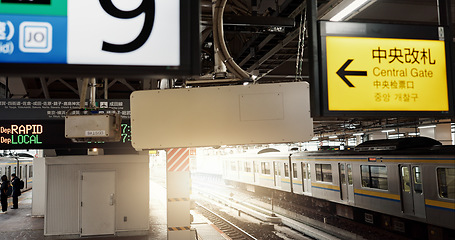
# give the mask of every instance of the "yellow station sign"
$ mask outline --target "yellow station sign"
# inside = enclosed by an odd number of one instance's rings
[[[444,41],[432,40],[350,37],[326,36],[328,111],[449,111],[445,47]]]

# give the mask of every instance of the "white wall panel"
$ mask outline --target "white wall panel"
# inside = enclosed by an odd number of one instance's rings
[[[47,194],[45,224],[45,235],[58,235],[79,234],[80,182],[80,172],[90,170],[111,170],[116,171],[116,212],[115,223],[117,232],[130,231],[137,231],[148,230],[149,226],[149,174],[148,155],[124,155],[106,156],[67,156],[51,158],[46,158],[47,174]],[[126,215],[128,221],[123,221]]]
[[[49,235],[74,234],[79,234],[79,196],[78,178],[79,174],[75,165],[48,165],[47,172],[47,188],[46,211],[45,220],[46,224],[45,233]]]
[[[46,197],[45,192],[46,186],[46,175],[45,158],[33,158],[33,183],[32,206],[32,216],[45,216],[45,203]]]

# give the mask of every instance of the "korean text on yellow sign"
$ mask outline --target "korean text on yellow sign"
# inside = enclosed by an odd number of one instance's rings
[[[429,40],[378,38],[344,37],[326,36],[327,64],[327,80],[329,111],[449,111],[445,48],[444,41]]]

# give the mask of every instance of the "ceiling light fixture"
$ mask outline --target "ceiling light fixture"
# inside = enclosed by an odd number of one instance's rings
[[[330,21],[340,21],[344,19],[349,15],[358,9],[363,6],[371,0],[356,0],[342,10],[330,19]]]
[[[383,130],[380,132],[386,133],[390,132],[394,132],[396,130],[392,129],[390,130]]]
[[[425,126],[420,126],[417,128],[421,129],[430,128],[434,128],[437,126],[435,125],[429,125]]]

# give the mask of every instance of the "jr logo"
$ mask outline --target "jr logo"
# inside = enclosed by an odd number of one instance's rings
[[[22,52],[35,53],[49,53],[52,49],[52,24],[45,22],[23,22],[20,24],[19,41],[19,47]]]

